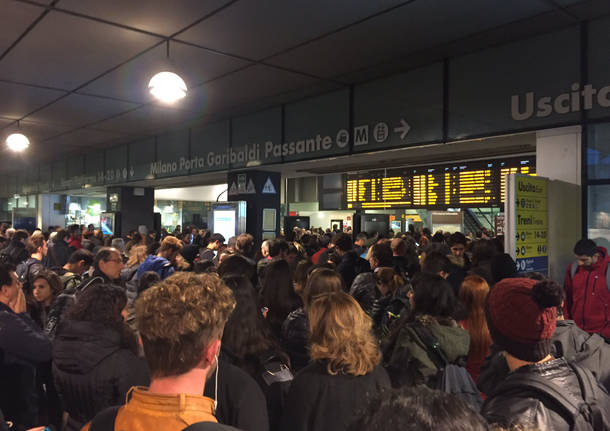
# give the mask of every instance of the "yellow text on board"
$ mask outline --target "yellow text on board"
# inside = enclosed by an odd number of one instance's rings
[[[516,258],[522,258],[543,257],[548,255],[548,241],[547,182],[543,179],[526,176],[516,176],[515,196],[516,204],[516,218],[515,222],[516,230]]]

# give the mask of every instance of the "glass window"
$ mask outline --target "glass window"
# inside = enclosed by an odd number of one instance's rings
[[[610,247],[610,185],[597,185],[588,187],[588,237],[593,240],[599,245],[607,248]]]
[[[610,179],[610,123],[589,125],[587,154],[588,176],[589,179]]]

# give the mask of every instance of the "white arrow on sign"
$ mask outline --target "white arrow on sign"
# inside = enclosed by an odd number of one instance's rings
[[[401,119],[401,125],[397,127],[394,128],[394,132],[397,133],[401,133],[400,138],[401,140],[405,140],[404,139],[409,132],[411,127],[410,126],[404,119]]]

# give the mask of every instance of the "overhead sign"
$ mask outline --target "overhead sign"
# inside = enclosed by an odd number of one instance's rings
[[[443,66],[441,62],[398,75],[362,84],[355,87],[353,104],[354,118],[354,151],[373,151],[387,148],[402,147],[424,142],[437,142],[443,139]]]
[[[580,63],[580,39],[578,25],[559,31],[509,43],[452,59],[449,63],[449,95],[448,99],[449,121],[447,133],[450,139],[459,139],[527,128],[539,128],[579,121],[581,107],[574,105],[586,89],[571,87],[581,79]],[[549,70],[554,70],[553,77],[549,80]],[[572,96],[572,92],[577,93],[576,99]]]
[[[349,90],[345,89],[285,105],[284,113],[284,141],[266,144],[262,155],[266,158],[270,155],[281,155],[284,161],[291,161],[345,154],[349,153],[349,112],[350,94]]]
[[[396,170],[387,170],[357,175],[348,175],[346,182],[346,209],[401,208],[420,208],[481,207],[500,206],[505,200],[504,178],[511,173],[520,173],[527,174],[535,172],[535,158],[514,158],[475,162],[468,162],[452,165],[438,165]]]
[[[544,274],[548,273],[548,179],[516,174],[509,176],[507,183],[508,191],[508,199],[505,206],[505,213],[507,217],[507,244],[512,256],[515,260],[518,272],[539,272]]]

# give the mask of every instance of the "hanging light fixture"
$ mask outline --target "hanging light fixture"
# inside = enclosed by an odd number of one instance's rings
[[[23,151],[30,146],[30,141],[24,134],[16,132],[18,133],[13,133],[8,136],[6,140],[6,143],[9,149],[15,152],[19,152]],[[19,122],[17,122],[18,129],[20,127]]]
[[[153,76],[148,85],[149,90],[151,94],[164,103],[172,104],[186,96],[187,88],[186,84],[182,78],[175,73],[168,71],[162,71]],[[169,64],[169,38],[167,41],[166,50],[167,61]]]

